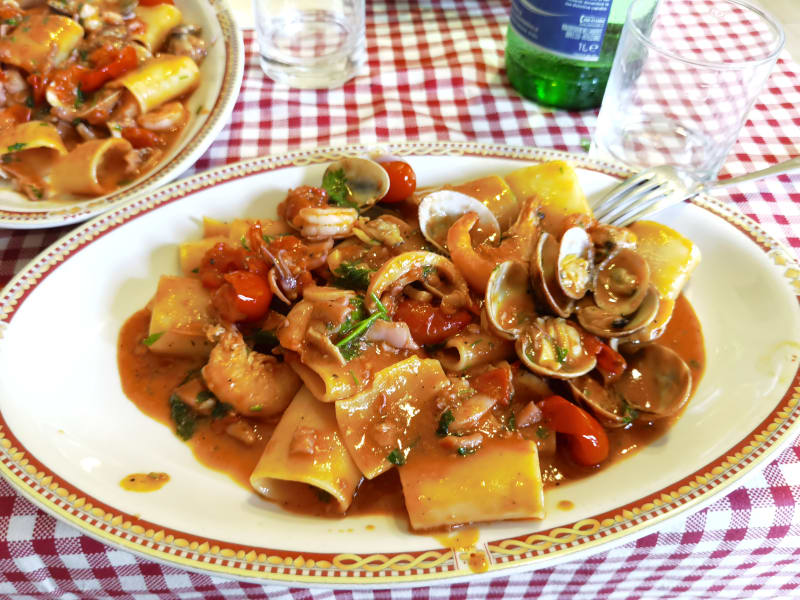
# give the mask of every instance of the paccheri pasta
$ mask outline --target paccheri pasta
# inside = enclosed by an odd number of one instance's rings
[[[105,195],[132,181],[156,166],[190,118],[182,100],[198,86],[200,75],[198,66],[207,52],[199,28],[182,22],[182,12],[169,0],[64,0],[34,1],[0,0],[0,176],[8,185],[31,200],[68,199]]]
[[[340,514],[390,505],[406,512],[412,529],[425,530],[470,522],[544,517],[544,489],[592,473],[662,434],[684,409],[704,368],[704,350],[699,324],[681,291],[700,258],[695,244],[664,225],[643,221],[624,229],[595,222],[571,165],[559,161],[529,166],[508,174],[419,190],[409,164],[348,157],[328,166],[319,187],[304,186],[290,190],[279,208],[280,220],[204,221],[204,238],[180,244],[181,276],[163,275],[151,303],[127,322],[120,335],[119,364],[124,390],[145,412],[173,426],[205,464],[224,469],[271,501],[320,514]]]

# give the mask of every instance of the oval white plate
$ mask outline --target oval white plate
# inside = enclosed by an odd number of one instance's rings
[[[183,13],[185,22],[201,25],[208,48],[208,54],[200,67],[201,83],[187,101],[190,118],[180,137],[156,168],[128,185],[102,197],[34,202],[19,195],[0,188],[0,227],[20,229],[47,228],[81,222],[123,204],[138,194],[152,190],[171,181],[191,166],[212,143],[227,121],[237,99],[243,75],[245,57],[241,32],[234,21],[226,0],[177,0],[176,4]]]
[[[319,183],[324,164],[343,155],[366,153],[367,147],[306,151],[252,160],[191,177],[134,200],[82,226],[38,256],[0,294],[0,470],[15,487],[45,509],[99,539],[158,560],[230,576],[333,585],[402,584],[470,575],[465,554],[445,549],[432,537],[408,534],[406,522],[372,516],[323,521],[287,513],[196,462],[188,448],[169,429],[141,414],[119,389],[115,343],[122,322],[151,298],[160,273],[178,273],[176,243],[201,236],[201,215],[224,219],[271,216],[290,186]],[[767,237],[756,224],[708,197],[662,212],[660,219],[696,241],[704,257],[686,292],[703,324],[708,359],[705,377],[684,416],[666,436],[638,454],[590,478],[547,492],[547,520],[481,524],[477,549],[488,553],[490,573],[547,565],[641,535],[649,527],[709,501],[793,438],[797,428],[798,345],[800,330],[798,266],[778,244]],[[453,143],[412,143],[385,147],[389,153],[406,156],[425,186],[508,172],[528,162],[564,158],[578,166],[582,185],[592,199],[615,182],[610,165],[552,151]],[[129,493],[117,484],[127,473],[165,470],[172,479],[162,490],[148,494]],[[566,512],[555,507],[562,500],[571,500],[575,508]]]

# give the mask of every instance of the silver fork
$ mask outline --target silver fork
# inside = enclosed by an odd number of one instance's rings
[[[663,165],[647,169],[629,178],[613,189],[593,207],[594,216],[597,220],[613,225],[624,226],[636,220],[641,219],[690,198],[699,193],[730,186],[749,181],[759,180],[765,177],[789,172],[800,168],[800,156],[748,174],[723,180],[719,180],[705,184],[693,183],[687,173],[671,165]]]

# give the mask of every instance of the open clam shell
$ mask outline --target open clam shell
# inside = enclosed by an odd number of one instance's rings
[[[558,316],[565,318],[569,317],[574,310],[575,301],[564,294],[558,281],[558,271],[557,266],[559,249],[559,245],[555,238],[546,232],[542,232],[540,236],[531,261],[531,281],[534,291],[542,305],[546,306]]]
[[[627,315],[621,315],[593,305],[578,307],[577,316],[580,325],[587,331],[604,338],[617,338],[630,335],[644,328],[654,320],[658,313],[660,301],[658,293],[654,286],[650,285],[647,290],[644,299],[634,313]]]
[[[578,329],[563,318],[551,317],[541,317],[522,330],[515,344],[516,353],[522,362],[533,372],[540,375],[561,379],[570,379],[586,374],[596,366],[596,356],[588,354],[583,346],[581,335]]]
[[[575,399],[588,408],[605,427],[612,428],[622,427],[629,423],[631,419],[629,410],[619,395],[615,391],[613,387],[607,387],[592,376],[587,374],[568,381],[569,386]]]
[[[506,339],[513,340],[518,337],[522,329],[536,317],[535,307],[529,286],[529,272],[526,266],[516,261],[511,260],[502,263],[495,268],[488,282],[485,297],[485,303],[487,318],[491,326],[496,334]]]
[[[390,186],[390,180],[387,172],[380,164],[370,159],[355,157],[348,157],[329,164],[325,172],[325,177],[342,170],[346,182],[347,190],[347,201],[360,210],[370,207],[386,195]]]
[[[576,300],[581,299],[589,289],[592,281],[594,265],[594,248],[590,238],[585,229],[576,226],[566,230],[562,236],[559,246],[557,264],[557,277],[559,285],[566,296]]]
[[[633,409],[651,419],[665,418],[674,415],[680,411],[689,399],[692,389],[692,376],[688,365],[672,350],[660,344],[650,344],[627,356],[628,368],[622,376],[613,386],[616,393]]]
[[[634,250],[627,248],[622,248],[610,256],[599,265],[595,278],[594,287],[594,299],[597,306],[608,312],[623,315],[632,314],[644,300],[647,293],[650,277],[649,265],[645,259]]]
[[[418,209],[418,216],[420,229],[425,238],[439,250],[447,251],[447,233],[451,225],[462,216],[470,212],[478,214],[478,221],[471,231],[471,237],[474,247],[487,240],[494,241],[499,241],[501,231],[499,223],[494,214],[480,201],[463,193],[450,190],[439,190],[428,194],[422,199]]]

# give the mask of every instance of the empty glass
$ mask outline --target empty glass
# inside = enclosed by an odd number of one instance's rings
[[[748,113],[776,61],[784,42],[784,35],[780,26],[766,13],[739,0],[635,0],[629,10],[602,104],[590,154],[595,157],[615,159],[640,168],[670,163],[683,168],[697,181],[706,182],[714,179],[735,142]]]
[[[277,82],[293,87],[314,89],[338,87],[356,75],[365,62],[365,0],[253,0],[256,30],[260,53],[261,66],[266,75]]]

